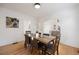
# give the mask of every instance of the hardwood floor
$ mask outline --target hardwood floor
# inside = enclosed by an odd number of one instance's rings
[[[59,49],[60,56],[61,55],[79,55],[79,48],[76,48],[62,44],[60,44]]]
[[[12,44],[0,47],[0,55],[38,55],[38,53],[34,52],[33,53],[33,54],[30,53],[30,48],[24,48],[24,42],[20,42],[16,44]],[[79,48],[76,48],[72,47],[62,44],[60,44],[59,47],[59,54],[62,55],[79,55]]]

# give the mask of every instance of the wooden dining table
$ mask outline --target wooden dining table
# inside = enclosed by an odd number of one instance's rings
[[[56,36],[47,36],[37,37],[34,35],[29,35],[31,36],[27,35],[32,39],[34,39],[34,38],[38,40],[40,42],[44,44],[47,44],[52,40],[56,39]],[[26,34],[25,33],[25,35],[26,35]]]
[[[49,42],[56,39],[56,36],[46,36],[38,38],[37,39],[38,41],[42,43],[43,43],[43,47],[44,47],[42,51],[42,54],[46,54],[47,47]]]
[[[27,35],[31,38],[31,42],[34,38],[37,40],[39,40],[37,41],[43,43],[44,47],[45,47],[43,51],[44,53],[42,54],[46,54],[46,52],[47,46],[49,42],[56,39],[56,36],[47,36],[37,37],[34,35],[29,35],[31,36]]]
[[[42,43],[47,45],[50,41],[56,39],[56,36],[46,36],[42,37],[36,39]]]

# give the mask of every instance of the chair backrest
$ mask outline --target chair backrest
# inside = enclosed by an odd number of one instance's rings
[[[47,33],[42,33],[44,34],[42,35],[49,36],[49,34]]]
[[[34,38],[31,42],[31,46],[35,48],[38,48],[38,43],[37,39]]]
[[[49,49],[53,49],[54,47],[54,41],[52,40],[48,43],[47,48]]]
[[[60,35],[60,31],[52,31],[51,34],[53,36],[59,36]]]
[[[47,54],[53,54],[54,52],[54,41],[53,40],[49,42],[47,46]]]
[[[31,31],[26,31],[26,35],[27,34],[31,33]]]

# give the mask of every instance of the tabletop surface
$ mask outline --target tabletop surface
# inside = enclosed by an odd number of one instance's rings
[[[56,39],[56,36],[49,36],[37,37],[34,35],[29,36],[32,38],[34,38],[41,42],[45,44],[47,44],[52,40]]]
[[[45,36],[47,37],[43,37],[36,39],[45,44],[46,44],[52,40],[56,39],[56,36]]]

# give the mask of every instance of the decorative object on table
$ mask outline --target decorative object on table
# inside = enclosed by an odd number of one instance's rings
[[[36,38],[39,38],[39,33],[40,32],[36,31]]]
[[[39,33],[39,37],[42,37],[41,33]]]
[[[7,17],[6,18],[6,27],[9,28],[19,28],[19,20],[17,18]]]

